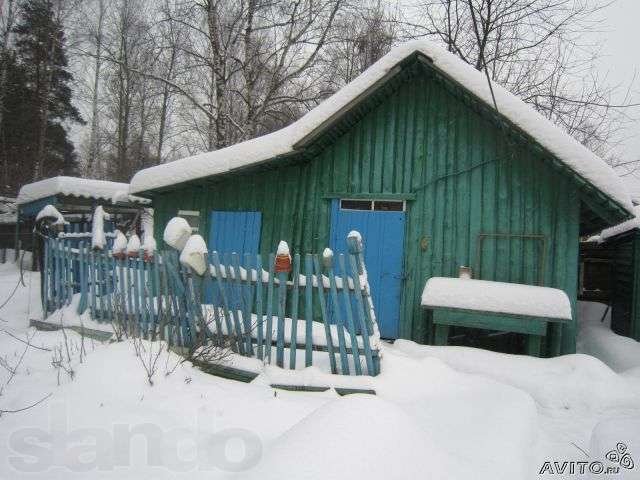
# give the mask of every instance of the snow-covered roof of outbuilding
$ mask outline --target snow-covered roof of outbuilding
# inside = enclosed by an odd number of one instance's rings
[[[109,201],[113,203],[149,203],[149,200],[140,197],[136,197],[129,194],[129,184],[99,180],[64,176],[56,176],[36,182],[24,185],[20,190],[17,199],[17,204],[24,204],[47,197],[57,195],[72,196],[90,199],[100,199]]]
[[[489,105],[493,105],[491,91],[483,74],[439,46],[425,40],[418,40],[402,44],[394,48],[354,80],[291,125],[275,132],[219,150],[200,154],[142,170],[133,177],[130,186],[130,193],[140,193],[197,179],[226,173],[295,152],[300,143],[309,138],[348,106],[363,97],[376,85],[395,72],[395,68],[404,60],[415,53],[423,54],[430,60],[433,67],[446,75]],[[600,158],[521,100],[497,84],[492,84],[499,113],[530,136],[576,174],[594,186],[625,209],[630,210],[632,204],[626,189],[611,167]]]
[[[640,229],[640,205],[635,205],[633,208],[634,217],[626,221],[603,230],[598,234],[588,238],[586,242],[595,242],[602,243],[614,237],[616,237],[636,229]]]

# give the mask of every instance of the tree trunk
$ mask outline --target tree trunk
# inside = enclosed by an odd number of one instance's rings
[[[99,90],[100,79],[102,44],[102,35],[104,12],[104,5],[103,0],[98,0],[98,6],[99,10],[97,27],[96,40],[95,73],[94,72],[92,99],[92,114],[90,135],[89,148],[89,153],[86,166],[86,174],[90,175],[97,158],[98,152],[98,140],[99,114],[98,110]]]

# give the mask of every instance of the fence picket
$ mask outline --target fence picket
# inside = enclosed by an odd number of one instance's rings
[[[351,347],[356,375],[362,375],[362,367],[360,361],[359,345],[353,318],[351,298],[349,294],[349,276],[346,269],[345,257],[344,254],[340,254],[338,258],[338,262],[340,270],[342,273],[342,279],[343,287],[342,291],[343,295],[343,303],[345,307],[345,311],[347,323],[347,327],[351,340]],[[358,294],[354,288],[354,295]]]
[[[231,310],[229,308],[229,304],[223,280],[222,279],[222,271],[218,254],[215,250],[212,254],[212,259],[216,275],[216,281],[219,291],[223,306],[223,314],[225,321],[225,325],[227,330],[227,334],[231,347],[233,351],[239,351],[240,349],[237,338],[234,334],[232,314]],[[228,281],[229,270],[227,265],[225,272]]]
[[[146,263],[144,260],[144,249],[139,249],[136,261],[138,269],[139,286],[138,293],[140,300],[140,315],[142,331],[142,336],[147,339],[148,333],[148,311],[147,304],[148,292],[146,278]]]
[[[290,345],[290,350],[289,369],[296,369],[297,338],[297,331],[299,299],[300,267],[300,254],[296,253],[293,259],[293,276],[292,299],[291,322]]]
[[[242,305],[242,287],[240,271],[239,257],[237,253],[233,252],[230,257],[228,255],[226,261],[228,272],[231,272],[232,278],[230,285],[233,313],[233,319],[238,341],[238,345],[240,353],[243,354],[247,353],[245,346],[245,340],[241,318],[243,310]]]
[[[313,261],[316,274],[317,285],[320,307],[325,333],[327,350],[329,356],[331,372],[337,374],[337,368],[332,336],[329,323],[329,319],[327,313],[324,292],[324,284],[322,272],[317,254],[313,254]]]
[[[264,357],[264,320],[262,312],[263,312],[263,280],[262,276],[263,272],[262,267],[262,260],[259,254],[256,257],[256,314],[257,344],[257,356],[261,361]]]
[[[253,356],[254,354],[252,342],[252,335],[253,327],[252,322],[253,288],[251,261],[251,255],[247,253],[244,257],[245,278],[243,286],[243,290],[244,294],[243,299],[243,323],[246,339],[246,344],[245,351],[249,356]]]
[[[274,285],[274,276],[275,258],[274,254],[270,254],[269,257],[268,283],[267,290],[266,321],[265,344],[265,356],[268,363],[271,363],[271,351],[273,336],[273,307]]]
[[[159,262],[158,255],[154,255],[152,258],[152,272],[153,276],[152,293],[152,313],[153,317],[152,328],[152,340],[156,340],[156,334],[161,334],[160,338],[164,340],[164,334],[159,331],[159,323],[161,304],[162,300],[161,293],[159,270]]]
[[[357,309],[356,310],[364,349],[367,368],[370,375],[374,375],[375,368],[371,351],[369,335],[367,327],[362,294],[362,290],[360,282],[359,273],[356,257],[351,253],[349,257],[351,268],[354,273],[353,280],[356,293],[355,296]]]
[[[280,367],[284,367],[284,349],[285,327],[285,314],[288,272],[284,271],[277,272],[278,284],[277,326],[276,339],[276,365]]]
[[[323,264],[327,271],[327,275],[329,278],[331,304],[333,308],[332,312],[335,318],[335,324],[337,332],[338,346],[341,362],[341,373],[349,375],[349,368],[343,324],[338,298],[336,284],[336,278],[334,274],[333,263],[333,252],[329,255],[323,254]]]
[[[111,261],[108,253],[103,251],[100,255],[102,259],[102,267],[104,271],[104,291],[106,299],[107,310],[106,317],[109,322],[113,322],[112,294],[115,287],[113,280],[113,271],[111,267]]]
[[[49,261],[50,256],[49,239],[44,239],[44,250],[43,267],[44,271],[40,272],[43,277],[41,297],[42,301],[43,309],[43,318],[47,318],[49,311],[49,302],[48,298],[49,290],[49,278],[50,274]],[[2,252],[6,251],[2,248]],[[1,262],[4,263],[4,258]],[[4,256],[4,252],[2,255]]]
[[[312,262],[312,258],[311,254],[306,254],[305,257],[305,333],[305,366],[308,367],[312,365],[313,361],[313,339],[312,335],[313,319],[313,283]]]

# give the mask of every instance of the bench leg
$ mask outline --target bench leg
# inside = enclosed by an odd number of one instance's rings
[[[542,336],[538,335],[529,334],[527,337],[527,354],[531,356],[540,357],[541,355],[541,346]]]
[[[435,326],[434,345],[441,346],[446,346],[448,343],[449,325],[437,324]]]
[[[562,324],[554,322],[555,323],[550,323],[549,331],[550,349],[550,356],[553,357],[559,356],[561,352],[562,328]]]

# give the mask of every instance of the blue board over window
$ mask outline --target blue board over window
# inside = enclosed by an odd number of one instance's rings
[[[405,223],[405,211],[353,210],[341,208],[339,200],[334,200],[332,204],[331,225],[331,248],[336,253],[347,253],[346,237],[351,230],[356,230],[361,233],[364,243],[364,257],[376,315],[382,337],[391,339],[399,337],[400,302],[402,290]],[[355,207],[359,202],[353,202]]]

